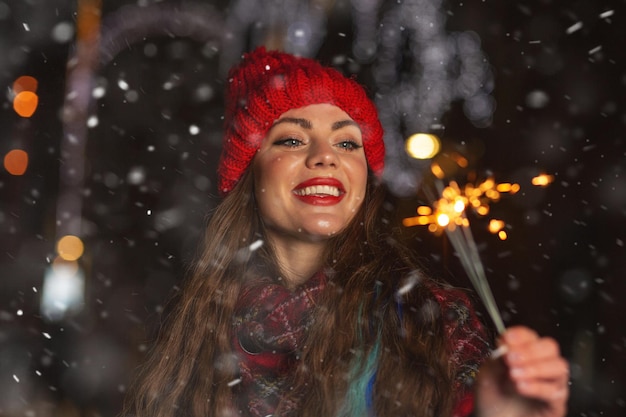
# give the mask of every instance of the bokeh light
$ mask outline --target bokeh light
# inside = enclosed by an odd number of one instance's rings
[[[38,82],[36,78],[26,75],[24,75],[17,78],[14,82],[12,88],[12,93],[14,94],[13,101],[13,107],[16,113],[22,117],[28,118],[33,115],[37,108],[39,99],[36,93],[38,86]]]
[[[70,261],[66,260],[59,256],[57,256],[54,260],[51,265],[53,270],[67,274],[73,275],[78,272],[79,266],[77,261]]]
[[[0,158],[20,147],[21,169],[4,162],[4,178],[0,178],[0,236],[3,240],[2,345],[3,371],[20,364],[3,379],[0,400],[5,414],[32,415],[56,408],[63,414],[115,415],[128,380],[103,378],[116,365],[104,361],[108,338],[126,354],[114,362],[131,370],[144,355],[160,321],[163,305],[182,276],[204,231],[206,216],[217,205],[215,166],[222,141],[222,97],[228,70],[249,47],[273,42],[276,48],[318,58],[366,85],[379,108],[388,152],[384,181],[394,194],[384,213],[389,220],[410,209],[411,223],[424,229],[406,231],[406,241],[441,278],[465,284],[454,248],[428,235],[442,231],[432,206],[411,207],[433,201],[450,178],[465,178],[477,188],[480,174],[522,184],[518,195],[490,209],[474,198],[466,208],[480,250],[508,324],[523,323],[559,339],[572,367],[570,413],[576,415],[626,416],[625,328],[620,273],[624,268],[626,189],[624,154],[626,65],[622,51],[626,28],[623,2],[499,2],[474,2],[348,0],[344,2],[256,2],[249,0],[215,2],[129,1],[105,3],[97,17],[98,1],[0,0],[1,66],[5,77],[4,145]],[[437,134],[442,148],[432,159],[413,159],[404,147],[410,135],[417,132]],[[81,272],[89,281],[84,314],[53,327],[39,321],[72,313],[65,295],[79,287]],[[56,254],[58,238],[70,234],[88,238],[81,258],[69,262]],[[28,119],[13,110],[14,97],[23,92],[34,93],[42,103]],[[503,184],[484,191],[484,198],[506,196],[513,185]],[[490,219],[473,219],[480,212],[512,223],[484,230]],[[463,229],[451,218],[447,220],[459,236]],[[39,315],[34,307],[44,299],[49,302]],[[92,261],[87,246],[99,249]],[[436,159],[432,175],[425,167]]]
[[[406,151],[412,158],[419,159],[429,159],[435,156],[440,151],[440,141],[438,137],[432,134],[416,133],[409,137],[406,142]]]
[[[417,211],[418,216],[404,218],[402,222],[404,226],[408,227],[420,225],[428,225],[429,231],[439,234],[445,229],[453,230],[459,227],[469,227],[469,221],[466,215],[467,207],[480,216],[485,216],[489,214],[490,208],[489,203],[499,201],[502,193],[515,194],[520,190],[519,184],[511,183],[496,183],[493,178],[489,178],[477,184],[468,183],[462,188],[453,180],[441,192],[441,198],[434,202],[432,208],[428,206],[418,206]],[[506,240],[507,234],[503,229],[506,225],[502,220],[491,219],[488,229],[491,233],[496,234],[502,240]],[[438,164],[433,163],[431,169],[436,176]]]
[[[14,82],[12,87],[14,94],[18,94],[22,92],[30,92],[34,93],[37,91],[38,83],[37,79],[31,76],[19,76]]]
[[[443,227],[447,226],[450,222],[450,218],[447,214],[443,213],[440,213],[436,218],[437,224],[442,227]]]
[[[489,224],[488,228],[491,233],[495,234],[499,232],[503,229],[505,225],[504,221],[496,219],[491,219],[489,223]]]
[[[13,93],[18,94],[24,91],[29,91],[33,93],[37,93],[37,87],[39,83],[36,78],[29,75],[22,75],[16,79],[13,83]]]
[[[7,172],[13,175],[18,176],[22,175],[26,172],[28,165],[29,158],[27,152],[23,150],[19,149],[15,149],[10,151],[5,155],[4,160],[4,166]]]
[[[75,261],[67,261],[58,256],[46,271],[43,285],[40,309],[44,318],[49,321],[56,321],[61,320],[70,313],[80,311],[84,304],[85,277],[83,272]]]
[[[83,40],[90,40],[97,36],[100,27],[101,11],[101,0],[87,0],[78,2],[77,38]]]
[[[22,91],[16,95],[13,101],[13,107],[16,113],[22,117],[27,118],[32,116],[35,112],[37,108],[38,104],[38,97],[36,93],[29,91]]]
[[[505,222],[501,220],[497,219],[491,219],[489,223],[488,230],[493,234],[497,234],[498,237],[502,240],[506,240],[508,236],[505,230],[504,231],[505,223]]]
[[[76,236],[70,235],[66,235],[59,240],[57,244],[57,252],[62,259],[66,261],[75,261],[81,257],[84,251],[84,245],[81,239]]]
[[[553,182],[554,178],[554,176],[547,174],[542,174],[535,177],[531,180],[532,184],[536,186],[546,186]]]

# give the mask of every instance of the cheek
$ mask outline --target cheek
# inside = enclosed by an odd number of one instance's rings
[[[254,185],[254,190],[260,215],[266,219],[282,210],[284,203],[286,199],[285,194],[290,192],[290,185],[293,181],[293,176],[285,164],[286,160],[280,157],[258,161],[259,163],[255,165],[254,176],[255,180]]]
[[[351,221],[355,216],[360,209],[363,204],[364,200],[364,196],[359,196],[354,198],[352,203],[349,208],[349,211],[345,213],[346,219],[347,221]]]
[[[279,177],[279,171],[275,168],[280,165],[280,158],[275,158],[273,159],[263,159],[258,161],[254,168],[255,186],[255,191],[259,194],[275,189],[275,185],[274,185]]]
[[[364,162],[364,164],[360,164],[351,171],[353,172],[352,179],[352,183],[356,192],[355,195],[357,196],[358,200],[362,202],[364,198],[366,192],[368,176],[367,166]]]
[[[354,195],[350,205],[350,211],[349,216],[351,217],[355,215],[356,213],[364,203],[365,196],[367,187],[367,172],[366,169],[362,176],[360,175],[355,178],[358,181],[354,183]]]
[[[259,183],[268,188],[270,187],[294,185],[293,182],[300,166],[302,164],[297,155],[282,155],[261,159],[255,166],[254,174]]]
[[[276,203],[279,199],[275,195],[270,192],[270,188],[265,188],[259,187],[255,189],[256,204],[258,213],[259,216],[266,225],[273,225],[282,217],[284,217],[282,207]]]

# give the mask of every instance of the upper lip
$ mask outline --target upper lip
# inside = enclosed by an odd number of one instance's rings
[[[304,181],[295,186],[293,190],[294,192],[304,190],[308,187],[323,186],[327,186],[332,188],[336,188],[340,194],[345,192],[343,185],[340,181],[335,178],[329,177],[316,177]],[[327,192],[320,192],[323,194],[327,194]]]

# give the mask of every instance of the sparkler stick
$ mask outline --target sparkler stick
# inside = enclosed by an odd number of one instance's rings
[[[458,254],[461,263],[469,277],[471,282],[485,306],[487,311],[495,325],[497,330],[501,334],[504,332],[505,328],[502,318],[489,285],[479,253],[469,225],[469,221],[464,210],[459,213],[461,221],[459,226],[455,225],[445,228],[445,232],[454,248]],[[436,185],[440,195],[443,195],[444,188],[441,181],[437,181]]]
[[[505,329],[504,324],[487,280],[485,274],[483,266],[478,254],[470,229],[464,226],[453,230],[446,230],[446,233],[453,246],[459,255],[460,260],[468,275],[471,282],[485,306],[499,333],[503,333]]]

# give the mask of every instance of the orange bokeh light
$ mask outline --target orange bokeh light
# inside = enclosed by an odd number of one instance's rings
[[[75,261],[83,255],[84,251],[84,245],[82,241],[79,237],[72,235],[66,235],[61,238],[57,243],[57,250],[59,257],[66,261]]]
[[[22,117],[27,118],[33,115],[37,108],[38,102],[38,96],[34,92],[28,91],[22,91],[15,96],[13,103],[13,107],[16,113]]]
[[[10,174],[18,176],[25,173],[28,166],[28,154],[24,151],[19,149],[15,149],[10,151],[5,155],[4,160],[4,167]]]
[[[37,91],[38,83],[37,79],[31,76],[21,76],[15,80],[13,84],[13,92],[16,94],[26,91],[34,93]]]
[[[101,17],[101,8],[102,4],[101,0],[82,0],[84,1],[79,1],[77,29],[77,38],[82,41],[87,41],[95,39],[99,33]]]

